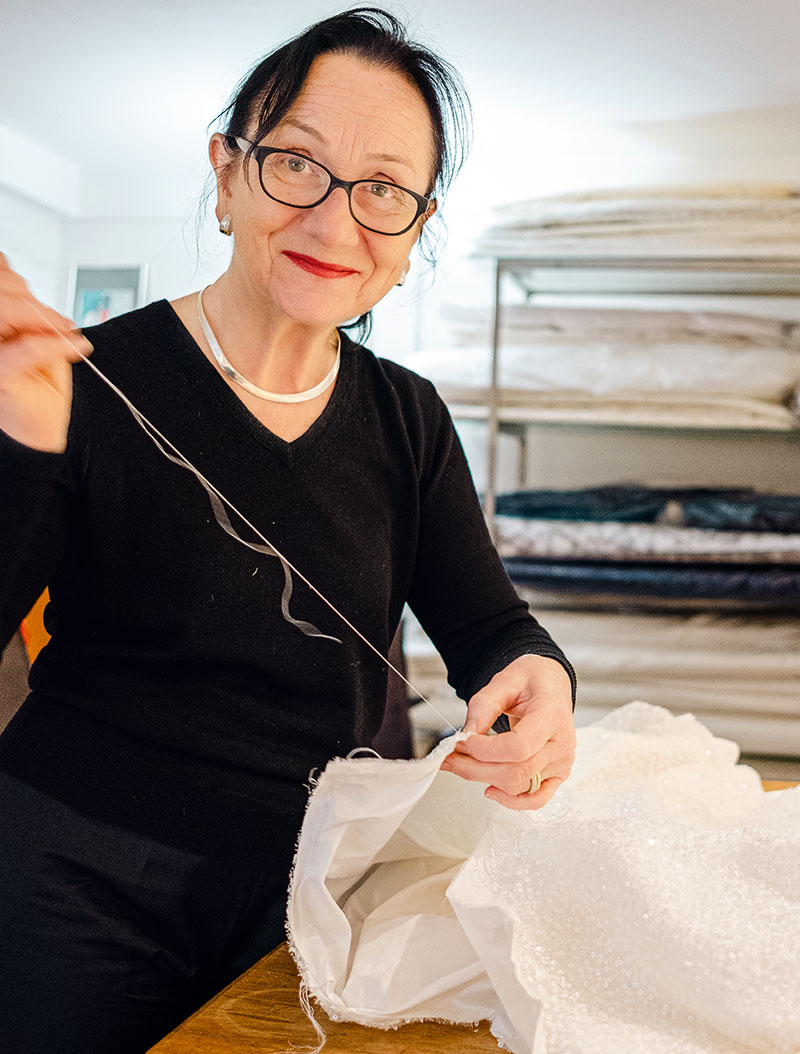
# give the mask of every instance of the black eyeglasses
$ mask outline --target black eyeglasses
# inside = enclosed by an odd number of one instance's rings
[[[229,146],[247,152],[250,148],[258,164],[260,185],[265,194],[277,202],[295,208],[308,209],[319,205],[337,188],[341,188],[347,193],[350,213],[355,221],[367,230],[394,237],[406,233],[429,207],[431,199],[392,183],[366,179],[347,181],[339,179],[323,165],[300,153],[264,146],[256,146],[242,137],[225,135]]]

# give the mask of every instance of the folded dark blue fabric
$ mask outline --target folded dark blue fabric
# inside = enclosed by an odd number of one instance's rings
[[[651,595],[673,598],[701,598],[767,602],[787,606],[800,605],[800,568],[785,566],[762,568],[738,565],[676,565],[597,562],[547,561],[507,557],[503,562],[512,581],[529,588],[566,593],[614,593],[622,596]]]
[[[800,529],[800,496],[759,495],[751,493],[742,495],[688,498],[680,502],[685,526],[725,530],[748,530],[793,533]]]
[[[790,533],[800,531],[800,496],[760,494],[750,489],[695,488],[653,488],[627,484],[568,490],[530,490],[505,493],[496,497],[497,514],[527,518],[569,520],[632,522],[652,522],[662,520],[680,525],[722,530],[757,530]]]

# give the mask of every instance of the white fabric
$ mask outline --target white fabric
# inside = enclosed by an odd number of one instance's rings
[[[579,337],[581,341],[602,337],[617,346],[634,344],[638,347],[669,346],[688,340],[713,347],[724,340],[732,347],[757,347],[767,349],[800,349],[800,324],[795,320],[743,313],[699,310],[688,311],[647,309],[546,306],[533,303],[502,304],[501,317],[501,344],[537,345],[551,340],[556,344]],[[486,307],[460,304],[445,304],[442,311],[458,343],[466,345],[491,343],[493,315]]]
[[[798,419],[792,411],[777,403],[734,395],[675,393],[630,392],[596,396],[581,390],[548,391],[544,392],[507,388],[498,393],[500,419],[518,422],[567,422],[591,424],[624,424],[633,426],[742,429],[760,429],[772,431],[791,431],[798,428]],[[463,387],[432,379],[454,416],[487,417],[488,389]]]
[[[582,203],[607,202],[613,207],[618,201],[627,199],[637,202],[643,209],[659,207],[664,199],[680,201],[689,198],[689,207],[697,200],[713,202],[719,207],[725,209],[729,201],[753,202],[757,209],[761,201],[789,199],[797,198],[800,192],[795,185],[774,183],[766,181],[747,180],[743,181],[723,181],[612,187],[600,187],[555,194],[499,206],[495,210],[496,214],[515,218],[523,216],[539,215],[539,207],[580,207]]]
[[[548,629],[574,661],[581,674],[581,688],[596,677],[610,673],[621,677],[626,671],[645,677],[704,679],[711,690],[720,678],[739,685],[760,683],[764,691],[777,684],[789,686],[796,700],[796,712],[800,726],[800,618],[763,612],[751,613],[649,613],[645,618],[639,613],[611,611],[549,610],[543,618]],[[435,676],[446,679],[446,668],[440,656],[417,622],[407,613],[404,619],[404,651],[412,670],[412,682]],[[762,699],[755,697],[752,704],[763,708]],[[720,694],[720,708],[725,696]]]
[[[543,196],[498,206],[493,211],[498,220],[507,223],[530,223],[548,225],[598,221],[632,222],[643,217],[667,218],[681,220],[697,215],[724,218],[743,216],[754,221],[797,216],[800,209],[800,194],[797,187],[745,182],[738,184],[696,184],[606,188]]]
[[[520,341],[518,333],[513,336],[517,342],[500,347],[498,384],[506,388],[541,393],[557,393],[563,390],[598,396],[609,396],[644,393],[672,395],[686,393],[700,398],[704,396],[739,396],[776,402],[785,401],[800,381],[800,354],[797,348],[763,347],[733,340],[673,339],[652,337],[629,341],[612,336],[588,332],[583,337],[572,332],[568,338],[551,337],[536,344]],[[423,349],[406,358],[405,365],[430,379],[440,390],[457,388],[478,389],[485,394],[490,376],[490,351],[487,346],[473,346]]]
[[[720,338],[719,342],[654,340],[627,343],[608,336],[571,334],[567,340],[550,338],[539,345],[513,344],[501,348],[497,396],[502,415],[518,421],[562,421],[781,430],[797,428],[797,415],[789,408],[800,380],[800,355],[795,348],[765,347]],[[490,350],[485,346],[422,349],[405,359],[404,364],[432,381],[444,400],[461,415],[469,416],[469,407],[474,406],[478,415],[485,415],[490,393]]]
[[[619,701],[644,697],[677,713],[692,711],[717,735],[734,738],[746,753],[800,757],[800,619],[772,614],[658,613],[638,614],[608,611],[550,611],[542,619],[579,670],[580,688],[575,718],[577,724],[587,724],[617,708]],[[464,706],[447,684],[444,662],[418,626],[407,616],[404,643],[410,680],[454,723],[463,722]],[[422,702],[413,711],[414,728],[439,733],[443,722]]]
[[[671,253],[702,256],[714,254],[762,257],[795,255],[800,247],[800,198],[796,189],[744,184],[740,186],[653,187],[633,191],[629,188],[547,197],[505,205],[495,210],[497,222],[480,236],[478,250],[489,255],[523,255],[537,252],[618,253],[665,255]]]
[[[453,743],[445,742],[423,761],[337,760],[330,763],[313,793],[299,842],[289,906],[290,940],[305,984],[331,1017],[385,1027],[416,1018],[491,1021],[493,1034],[515,1054],[787,1054],[800,1046],[800,975],[796,962],[800,925],[800,789],[764,795],[756,772],[737,763],[736,744],[714,738],[697,720],[635,702],[580,732],[574,774],[542,812],[514,814],[484,800],[480,787],[437,770]]]
[[[617,230],[610,225],[605,230],[573,228],[559,237],[533,230],[507,231],[498,227],[484,234],[476,245],[475,256],[526,260],[535,255],[566,257],[571,256],[630,256],[704,258],[711,256],[736,260],[744,256],[755,259],[787,258],[800,256],[800,231],[789,229],[786,223],[778,220],[769,224],[739,222],[728,227],[715,223],[692,221],[672,228],[662,224],[649,228],[643,225]]]
[[[607,521],[582,521],[537,519],[509,516],[495,516],[496,544],[501,556],[626,561],[656,560],[664,562],[785,563],[800,563],[800,534],[751,531],[734,531],[672,526],[668,524]]]

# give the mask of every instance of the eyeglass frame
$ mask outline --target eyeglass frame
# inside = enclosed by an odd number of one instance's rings
[[[323,203],[330,195],[334,189],[340,188],[344,190],[348,199],[348,206],[352,219],[363,228],[372,232],[391,237],[403,235],[409,231],[430,206],[433,195],[423,196],[408,188],[384,180],[372,179],[362,179],[347,181],[335,176],[325,165],[310,156],[292,150],[255,144],[239,136],[230,135],[226,133],[224,137],[229,147],[235,147],[244,153],[254,157],[258,166],[260,184],[263,192],[272,200],[289,207],[300,209],[312,209]],[[326,173],[330,181],[327,191],[316,201],[308,205],[297,205],[282,201],[267,191],[264,185],[262,171],[263,161],[268,155],[282,153],[297,157],[314,164]],[[398,232],[386,232],[367,226],[354,215],[351,196],[352,188],[363,183],[381,184],[403,191],[411,196],[417,202],[417,212],[407,226]]]

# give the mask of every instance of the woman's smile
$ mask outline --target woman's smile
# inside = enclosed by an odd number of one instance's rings
[[[341,278],[357,273],[354,269],[324,262],[310,256],[290,251],[286,251],[282,253],[298,267],[319,277],[326,278]]]

